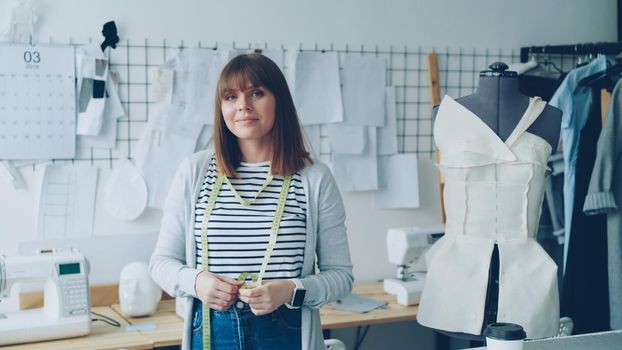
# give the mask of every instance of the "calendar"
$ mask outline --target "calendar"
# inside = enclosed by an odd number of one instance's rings
[[[74,158],[76,145],[76,115],[74,46],[51,46],[7,45],[0,47],[0,159],[55,159]]]

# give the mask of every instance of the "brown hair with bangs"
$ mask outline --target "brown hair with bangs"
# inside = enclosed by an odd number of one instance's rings
[[[303,135],[293,100],[284,76],[278,66],[270,59],[258,53],[239,55],[230,60],[221,73],[216,89],[213,143],[214,141],[216,159],[219,172],[231,177],[237,177],[236,169],[240,164],[241,156],[237,138],[228,128],[225,123],[221,108],[227,90],[237,88],[241,90],[250,84],[267,88],[275,97],[275,118],[274,125],[271,131],[273,152],[271,163],[271,174],[285,176],[290,175],[304,168],[307,162],[314,163],[304,145]]]

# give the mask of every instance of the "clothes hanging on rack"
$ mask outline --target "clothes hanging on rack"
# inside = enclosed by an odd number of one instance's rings
[[[572,234],[569,238],[568,253],[561,297],[561,316],[570,316],[574,322],[574,334],[581,334],[609,330],[609,307],[607,261],[606,220],[604,215],[586,216],[582,210],[596,156],[596,145],[601,128],[600,107],[600,90],[589,91],[592,96],[589,115],[584,126],[581,130],[577,152],[575,186],[574,192],[575,198],[573,204],[570,230]]]
[[[548,165],[551,171],[545,180],[543,207],[537,234],[536,239],[553,260],[559,268],[557,272],[558,284],[560,287],[560,292],[563,285],[563,276],[561,267],[563,264],[564,219],[563,178],[564,178],[563,167],[563,155],[560,153],[555,153],[549,160]]]
[[[566,77],[551,99],[548,103],[562,110],[561,140],[563,144],[564,164],[564,226],[565,230],[564,259],[563,270],[565,270],[568,259],[568,244],[571,233],[571,221],[574,205],[575,175],[580,133],[584,126],[588,118],[590,106],[592,102],[592,96],[589,89],[580,89],[575,93],[578,82],[583,78],[604,70],[607,68],[606,56],[600,56],[587,65],[573,70]]]
[[[586,215],[607,214],[608,277],[609,295],[610,327],[614,329],[622,329],[622,208],[619,204],[622,200],[622,185],[619,180],[622,175],[622,160],[620,156],[622,152],[622,80],[619,80],[614,88],[603,128],[598,139],[596,158],[583,210]]]
[[[566,75],[556,71],[550,71],[539,65],[538,66],[525,72],[525,73],[518,76],[519,88],[522,93],[531,97],[540,96],[544,101],[549,101],[553,96],[562,83]]]

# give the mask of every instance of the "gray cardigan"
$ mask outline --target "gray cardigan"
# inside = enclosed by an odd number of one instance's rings
[[[301,171],[303,185],[307,198],[306,241],[301,282],[307,291],[302,310],[302,349],[325,350],[318,309],[325,304],[343,297],[350,293],[353,281],[352,270],[345,225],[345,211],[340,193],[328,167],[316,160],[313,165],[309,165]],[[149,266],[152,277],[167,293],[178,298],[182,305],[182,313],[185,317],[181,350],[190,349],[191,317],[192,303],[196,296],[195,280],[200,270],[196,269],[194,226],[195,205],[213,152],[203,151],[191,155],[180,164],[172,183],[164,206],[161,226],[158,238]]]
[[[608,273],[610,308],[610,328],[615,329],[622,329],[622,209],[620,205],[622,198],[622,82],[618,81],[613,91],[605,123],[598,138],[596,158],[589,185],[588,193],[585,199],[583,210],[586,215],[607,213]]]

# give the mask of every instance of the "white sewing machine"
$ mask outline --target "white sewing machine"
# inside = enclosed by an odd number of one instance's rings
[[[91,319],[90,314],[90,303],[88,279],[89,267],[87,260],[79,251],[73,249],[64,251],[42,251],[37,254],[7,257],[0,254],[0,345],[30,342],[52,339],[65,338],[85,335],[90,332]],[[44,307],[37,309],[19,310],[19,302],[10,303],[12,298],[19,298],[19,293],[11,293],[12,286],[31,282],[44,282]],[[6,306],[13,306],[13,310],[4,310]]]
[[[396,295],[398,303],[404,305],[414,305],[419,303],[425,280],[425,263],[423,256],[434,242],[440,238],[445,231],[444,225],[434,225],[436,226],[422,227],[392,228],[387,231],[387,248],[389,261],[398,266],[397,278],[387,279],[384,280],[384,291],[389,294]]]

